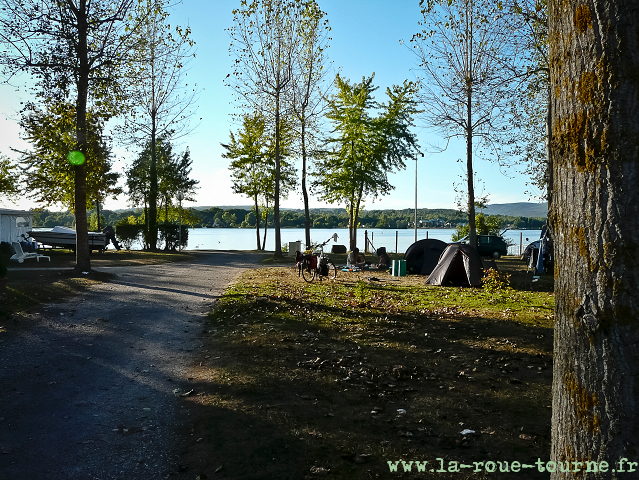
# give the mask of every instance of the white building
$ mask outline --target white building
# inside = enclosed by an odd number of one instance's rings
[[[21,240],[20,236],[33,229],[33,212],[18,210],[0,209],[0,242],[12,243]]]

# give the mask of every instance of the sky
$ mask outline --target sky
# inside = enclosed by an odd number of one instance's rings
[[[174,150],[183,151],[188,145],[193,162],[192,176],[200,181],[195,202],[184,206],[252,205],[250,198],[232,193],[227,160],[222,157],[223,149],[219,143],[228,141],[229,132],[239,129],[230,116],[239,109],[234,103],[231,89],[223,84],[223,80],[231,70],[232,58],[229,53],[229,37],[226,29],[232,25],[232,10],[240,6],[240,0],[185,0],[170,13],[170,24],[190,25],[196,45],[196,58],[189,64],[188,83],[195,82],[200,89],[196,115],[202,119],[193,133],[179,141]],[[328,57],[335,72],[355,83],[375,73],[374,85],[380,88],[374,93],[377,101],[386,101],[385,88],[414,78],[420,73],[417,58],[406,45],[419,28],[419,0],[317,0],[331,24],[331,39]],[[461,181],[465,164],[465,141],[452,141],[444,152],[435,153],[436,147],[444,145],[444,140],[417,118],[415,130],[424,157],[417,160],[418,208],[457,208],[454,184]],[[532,201],[526,177],[512,168],[502,172],[497,164],[476,158],[474,166],[478,183],[475,188],[477,196],[488,194],[490,204]],[[0,154],[14,159],[18,156],[9,148],[28,149],[29,144],[20,139],[21,132],[18,124],[20,103],[33,100],[26,89],[0,84]],[[407,161],[407,169],[390,175],[390,183],[396,187],[391,193],[374,201],[364,201],[366,209],[396,209],[413,208],[415,204],[415,162]],[[124,148],[114,144],[115,163],[113,169],[122,173],[139,151],[132,147]],[[26,208],[43,207],[25,198],[13,204],[1,198],[0,208]],[[284,208],[304,208],[299,190],[280,203]],[[116,209],[129,207],[126,196],[122,195],[116,200],[108,199],[102,208]],[[344,206],[326,204],[311,197],[310,208]],[[61,210],[60,206],[49,209]]]

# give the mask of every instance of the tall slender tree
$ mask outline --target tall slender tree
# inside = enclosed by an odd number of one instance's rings
[[[137,29],[137,23],[143,19],[130,16],[134,0],[23,0],[19,2],[12,0],[0,0],[0,42],[4,46],[0,54],[0,66],[7,82],[16,74],[26,71],[37,77],[40,97],[50,101],[54,95],[59,98],[74,97],[76,110],[76,136],[74,149],[87,155],[87,106],[91,101],[105,109],[116,109],[118,102],[115,95],[122,62],[126,60],[129,47],[128,39]],[[90,271],[90,266],[87,217],[85,208],[76,208],[76,271]],[[86,162],[73,167],[75,171],[75,205],[87,204],[86,180],[87,163],[92,161],[88,157]]]
[[[549,10],[549,45],[553,107],[553,206],[549,217],[554,230],[555,268],[555,330],[552,399],[552,460],[573,467],[569,473],[558,469],[550,475],[553,480],[579,478],[612,480],[632,476],[626,461],[636,461],[639,454],[639,321],[639,256],[639,152],[637,148],[639,96],[639,37],[637,33],[639,10],[634,0],[551,0]],[[597,471],[574,473],[575,463],[589,461],[605,466]]]
[[[231,160],[230,168],[234,193],[244,194],[253,199],[256,222],[256,232],[257,250],[261,250],[260,233],[260,197],[268,188],[265,170],[267,166],[265,130],[265,122],[260,114],[254,115],[245,115],[243,121],[243,128],[238,133],[237,138],[231,131],[229,144],[221,144],[227,151],[222,157]]]
[[[188,149],[180,155],[173,154],[173,146],[169,139],[160,136],[155,141],[156,179],[158,186],[157,197],[160,202],[158,211],[164,210],[164,221],[169,222],[169,211],[175,211],[175,201],[178,191],[182,191],[185,200],[194,201],[194,195],[199,181],[190,177],[192,160]],[[145,248],[150,249],[157,248],[157,239],[150,235],[146,218],[150,215],[149,202],[151,180],[150,175],[150,166],[153,156],[151,150],[153,146],[149,140],[145,149],[143,149],[126,172],[127,180],[127,192],[130,203],[134,206],[143,206],[145,217]],[[160,217],[156,212],[156,218]]]
[[[282,172],[282,161],[281,148],[282,134],[280,127],[289,110],[294,82],[294,60],[301,41],[299,34],[303,31],[300,27],[300,22],[306,21],[305,15],[307,2],[294,0],[253,0],[242,2],[241,7],[233,11],[234,25],[228,30],[231,38],[230,54],[235,57],[234,71],[228,75],[227,83],[237,94],[239,103],[250,111],[259,111],[274,128],[274,147],[275,175],[274,194],[275,256],[281,256],[280,207]]]
[[[190,58],[194,58],[194,42],[190,37],[190,27],[170,27],[168,10],[169,0],[138,0],[135,11],[137,16],[145,19],[131,41],[130,61],[127,66],[124,77],[129,93],[129,109],[123,126],[119,130],[121,139],[130,144],[138,145],[150,142],[150,150],[148,206],[147,224],[150,249],[155,250],[158,237],[157,219],[158,215],[158,162],[155,145],[159,137],[176,139],[191,132],[190,121],[194,114],[193,107],[197,97],[197,87],[188,85],[186,67]]]
[[[258,113],[254,115],[245,115],[243,121],[243,128],[239,131],[237,136],[231,132],[229,144],[221,144],[227,151],[222,157],[231,160],[230,168],[234,192],[246,195],[254,201],[254,205],[256,220],[256,230],[257,250],[264,249],[268,216],[265,219],[265,230],[263,242],[260,246],[260,236],[259,232],[261,213],[267,214],[269,204],[273,203],[275,178],[274,145],[272,131],[268,130],[263,116]],[[290,124],[283,122],[280,128],[282,139],[280,143],[280,150],[281,160],[280,177],[281,194],[284,199],[290,190],[295,186],[295,171],[288,159],[291,151],[292,135]],[[260,208],[261,203],[266,206],[263,213]]]
[[[422,30],[411,38],[411,42],[419,59],[423,74],[421,99],[424,107],[424,119],[428,126],[438,132],[448,141],[455,137],[462,137],[466,143],[466,171],[468,199],[467,203],[470,244],[476,246],[473,159],[476,148],[484,146],[490,149],[493,157],[498,157],[497,147],[508,127],[506,112],[509,105],[512,64],[519,61],[519,54],[508,40],[518,26],[502,10],[502,3],[489,0],[420,0],[423,18],[420,22]]]
[[[363,78],[361,83],[353,84],[337,75],[335,81],[336,93],[330,97],[327,117],[332,122],[334,134],[328,141],[329,149],[318,163],[314,184],[322,199],[331,203],[345,203],[349,216],[349,244],[352,251],[357,245],[357,231],[359,214],[365,198],[374,199],[389,192],[394,188],[388,180],[388,173],[405,167],[404,159],[412,156],[417,147],[415,137],[409,130],[413,123],[413,117],[418,112],[415,101],[417,86],[407,81],[402,85],[387,89],[388,103],[379,105],[374,99],[373,93],[377,88],[372,83],[374,76]]]
[[[326,14],[320,8],[315,0],[305,2],[303,14],[303,19],[298,25],[298,36],[300,40],[297,51],[293,57],[294,70],[294,79],[292,93],[292,110],[298,130],[298,138],[302,160],[301,179],[301,186],[305,216],[305,234],[306,248],[311,249],[309,197],[307,183],[309,152],[317,151],[318,135],[320,125],[326,103],[325,99],[332,84],[326,81],[329,72],[326,51],[329,39],[328,35],[330,28]]]

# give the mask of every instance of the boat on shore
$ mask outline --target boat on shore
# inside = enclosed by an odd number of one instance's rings
[[[63,248],[75,250],[76,246],[76,231],[70,228],[61,226],[57,226],[47,230],[33,230],[26,233],[33,238],[44,248]],[[89,232],[89,246],[91,250],[105,250],[107,243],[107,239],[105,234],[100,232]]]

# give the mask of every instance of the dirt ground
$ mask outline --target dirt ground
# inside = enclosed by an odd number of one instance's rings
[[[410,304],[410,296],[386,302],[392,285],[421,288],[425,277],[413,276],[397,279],[378,274],[379,281],[369,282],[370,273],[339,274],[337,280],[306,284],[288,266],[243,272],[240,282],[216,309],[204,330],[203,347],[192,370],[195,395],[187,399],[192,420],[181,428],[185,442],[179,460],[188,469],[181,478],[196,478],[200,473],[218,479],[313,479],[323,477],[341,479],[401,478],[420,479],[542,479],[548,476],[530,469],[517,473],[472,472],[473,462],[518,461],[529,465],[539,457],[547,461],[550,451],[550,388],[552,377],[552,321],[540,315],[539,324],[514,322],[499,312],[493,316],[460,314],[455,308],[439,309],[424,313],[404,310],[399,303]],[[410,472],[404,472],[401,461],[431,462],[421,474],[414,464]],[[458,472],[439,472],[439,458],[448,469],[450,461],[467,465]],[[525,272],[512,271],[520,289],[525,288]],[[369,300],[356,300],[358,295],[380,300],[381,308],[372,308]],[[329,306],[322,297],[335,297],[337,307]],[[506,258],[501,267],[511,262],[516,270],[518,263]],[[399,467],[391,473],[388,461]]]
[[[520,325],[501,318],[462,316],[453,309],[406,314],[399,305],[386,311],[363,311],[356,295],[372,295],[383,304],[393,285],[422,286],[425,278],[415,276],[370,282],[371,273],[339,274],[333,295],[348,294],[338,312],[317,301],[332,285],[305,284],[288,266],[254,270],[261,256],[242,253],[218,252],[175,263],[135,266],[135,258],[125,267],[93,264],[104,273],[106,283],[86,285],[86,291],[62,303],[46,303],[0,323],[0,479],[200,479],[315,479],[426,478],[433,479],[546,478],[531,471],[517,474],[424,471],[390,473],[387,461],[445,461],[527,461],[548,456],[552,362],[552,329],[541,325]],[[230,295],[243,301],[221,309],[215,307],[226,286],[241,275],[246,289]],[[516,289],[530,288],[530,275],[513,267],[512,282]],[[552,291],[548,278],[532,288]],[[362,282],[374,288],[371,292],[358,292]],[[261,292],[262,284],[270,284],[274,291]],[[305,292],[303,300],[290,292]]]
[[[206,315],[228,284],[244,269],[254,267],[260,256],[229,252],[201,253],[182,262],[141,266],[109,267],[94,263],[94,269],[112,274],[110,282],[90,285],[86,291],[62,303],[46,303],[11,316],[0,325],[0,479],[83,479],[159,479],[188,473],[188,479],[198,475],[180,462],[179,452],[190,432],[183,430],[190,421],[190,410],[184,404],[194,393],[190,370],[194,357],[203,346],[201,337]],[[36,291],[39,270],[31,270]],[[32,262],[27,268],[53,268]]]

